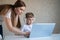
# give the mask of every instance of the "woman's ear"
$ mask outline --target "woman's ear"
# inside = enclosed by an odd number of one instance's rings
[[[16,10],[16,8],[13,9]]]

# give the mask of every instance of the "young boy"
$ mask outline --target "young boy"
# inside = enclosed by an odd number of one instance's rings
[[[29,32],[30,34],[32,27],[32,26],[34,19],[34,14],[31,12],[29,12],[25,14],[26,21],[25,19],[26,23],[22,28],[22,31],[25,32]],[[29,38],[29,35],[25,35],[25,37]]]

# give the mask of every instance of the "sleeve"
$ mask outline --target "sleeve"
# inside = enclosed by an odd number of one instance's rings
[[[9,9],[5,16],[7,18],[11,18],[11,10]]]

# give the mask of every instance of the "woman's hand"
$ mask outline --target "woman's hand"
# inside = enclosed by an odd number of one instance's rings
[[[25,32],[25,35],[24,36],[28,38],[29,38],[30,32]]]

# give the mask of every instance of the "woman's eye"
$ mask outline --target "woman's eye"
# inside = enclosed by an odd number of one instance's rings
[[[21,9],[19,9],[23,11],[25,10]]]

